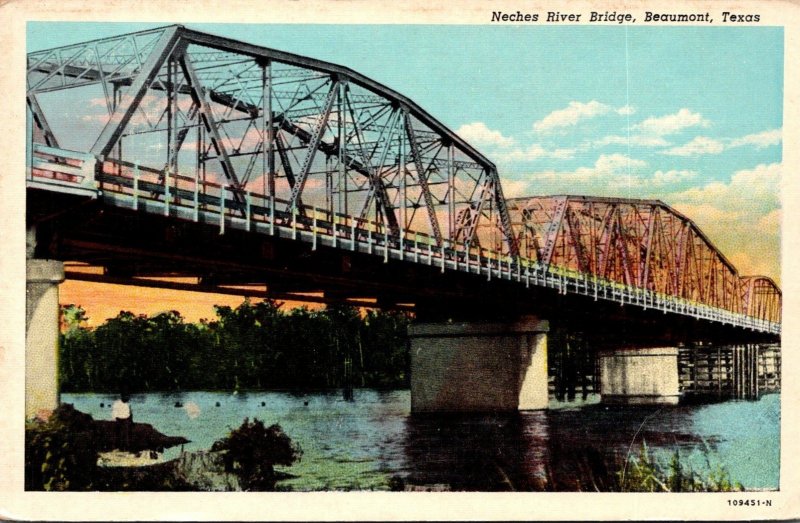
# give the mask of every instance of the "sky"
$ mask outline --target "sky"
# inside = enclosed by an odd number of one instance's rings
[[[692,218],[742,274],[764,274],[780,282],[780,247],[783,86],[783,29],[779,27],[746,27],[399,25],[273,25],[189,24],[190,28],[345,65],[407,96],[478,149],[497,165],[506,196],[577,194],[659,199]],[[28,51],[32,51],[155,27],[161,24],[88,23],[28,23]],[[141,289],[137,305],[143,313],[178,307],[190,319],[213,316],[209,303],[236,302],[237,298],[177,294],[174,302],[164,300],[173,294]],[[62,302],[82,303],[97,318],[120,311],[113,287],[68,282],[62,286]]]

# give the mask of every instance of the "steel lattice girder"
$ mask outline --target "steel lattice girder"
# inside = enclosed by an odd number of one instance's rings
[[[229,187],[241,206],[245,191],[267,193],[288,210],[306,204],[334,213],[382,223],[394,236],[416,232],[428,233],[436,246],[456,239],[473,242],[478,226],[497,228],[506,254],[517,255],[517,246],[496,168],[492,162],[408,98],[348,68],[309,58],[191,30],[177,25],[28,54],[28,104],[42,142],[93,153],[112,170],[135,164],[147,170],[218,182]],[[86,108],[79,119],[88,122],[78,134],[70,130],[62,106],[66,99],[71,107]],[[456,231],[457,216],[467,209],[480,209],[469,229]],[[475,198],[491,198],[489,203]]]
[[[509,200],[509,208],[518,237],[521,255],[545,265],[554,266],[631,286],[685,299],[771,321],[780,318],[780,291],[771,279],[760,277],[740,278],[736,269],[691,220],[660,201],[608,198],[565,195],[561,196],[518,198]]]
[[[780,289],[772,279],[762,276],[742,276],[742,297],[744,313],[750,316],[776,323],[780,323],[782,318],[782,294]]]

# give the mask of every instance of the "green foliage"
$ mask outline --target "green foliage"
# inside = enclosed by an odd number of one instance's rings
[[[85,311],[73,305],[62,307],[64,331],[61,344],[60,375],[62,391],[118,392],[124,389],[131,392],[187,390],[288,389],[317,389],[359,386],[394,388],[408,386],[409,359],[404,335],[409,319],[404,313],[370,311],[363,317],[355,307],[331,306],[322,310],[313,310],[303,307],[286,312],[281,309],[281,304],[271,300],[254,303],[246,300],[237,307],[216,306],[214,320],[190,324],[175,310],[153,316],[139,315],[124,311],[92,330],[85,326]]]
[[[91,488],[98,457],[98,453],[91,426],[91,417],[76,410],[72,405],[65,404],[58,407],[46,422],[34,421],[27,424],[25,432],[25,490],[63,491],[68,490],[87,490]]]
[[[212,447],[212,451],[224,451],[224,460],[226,471],[236,473],[244,490],[252,490],[261,491],[274,489],[276,480],[274,465],[290,466],[301,458],[302,452],[299,446],[292,442],[277,423],[265,428],[263,421],[254,418],[251,423],[246,417],[241,426],[230,432],[228,436],[215,442]]]
[[[638,456],[631,456],[626,460],[618,473],[619,481],[617,490],[628,492],[726,492],[743,490],[742,485],[731,480],[730,475],[721,465],[711,466],[709,458],[710,450],[706,448],[705,456],[706,460],[706,470],[696,471],[682,461],[679,451],[675,450],[667,464],[655,458],[650,452],[644,441]]]

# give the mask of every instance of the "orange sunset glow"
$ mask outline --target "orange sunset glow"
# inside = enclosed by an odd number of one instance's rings
[[[115,317],[122,311],[128,311],[137,314],[155,315],[161,312],[174,310],[179,311],[187,322],[197,322],[203,319],[214,319],[216,315],[214,309],[215,305],[235,307],[242,303],[247,295],[244,291],[241,296],[135,286],[82,281],[67,278],[59,288],[59,301],[62,305],[73,304],[81,306],[87,313],[89,326],[96,327],[108,319]],[[285,311],[296,307],[305,306],[311,309],[318,309],[324,306],[318,303],[303,303],[294,301],[280,300]],[[261,301],[261,298],[250,298],[254,302]]]
[[[78,281],[68,279],[59,287],[60,303],[81,305],[87,312],[90,327],[100,325],[107,319],[117,316],[120,311],[129,311],[138,314],[153,315],[163,311],[178,310],[188,322],[196,322],[203,318],[210,319],[215,318],[213,305],[226,305],[234,307],[240,304],[244,298],[228,295],[180,291]]]

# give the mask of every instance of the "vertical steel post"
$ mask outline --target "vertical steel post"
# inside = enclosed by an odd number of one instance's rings
[[[344,215],[348,215],[348,188],[346,167],[347,133],[346,111],[347,81],[341,81],[339,85],[338,110],[338,121],[339,143],[338,158],[339,188],[338,192],[339,198],[338,212]]]
[[[245,207],[246,231],[250,232],[251,228],[251,194],[249,190],[245,192]]]
[[[224,185],[220,185],[220,206],[219,204],[220,221],[219,226],[220,230],[219,234],[221,235],[225,233],[225,208],[226,210],[225,193],[226,189]]]
[[[270,235],[274,236],[275,232],[274,230],[275,220],[275,196],[270,194],[269,198],[269,202],[270,209],[269,207],[270,217]]]
[[[312,210],[313,216],[312,221],[313,219],[312,227],[313,231],[312,236],[312,251],[316,251],[317,247],[317,208],[313,206]]]
[[[26,179],[31,181],[33,177],[32,173],[33,153],[34,142],[33,140],[34,126],[35,125],[31,107],[28,107],[26,111]]]
[[[449,231],[448,236],[451,239],[455,239],[455,179],[454,156],[454,147],[452,143],[448,147],[448,227]]]
[[[294,241],[297,237],[297,207],[296,205],[292,205],[291,211],[292,231],[292,238]]]
[[[167,81],[168,85],[167,98],[167,159],[164,176],[164,215],[169,217],[169,181],[170,175],[173,171],[176,142],[176,127],[177,110],[175,102],[175,60],[170,56],[167,60]]]
[[[272,78],[271,61],[267,61],[262,70],[262,93],[263,98],[262,103],[262,124],[264,128],[265,152],[267,164],[267,193],[271,196],[275,196],[275,160],[274,137],[274,127],[272,101]]]
[[[194,186],[193,203],[194,207],[193,214],[193,221],[198,223],[199,219],[199,172],[195,170]]]
[[[134,167],[133,192],[133,209],[138,211],[139,184],[139,179],[140,175],[139,168],[138,164],[135,164]]]
[[[168,170],[164,177],[164,216],[169,216],[169,202],[170,198]]]

